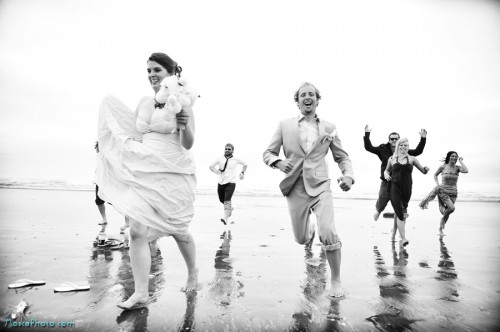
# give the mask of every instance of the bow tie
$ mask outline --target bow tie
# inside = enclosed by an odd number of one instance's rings
[[[165,103],[160,103],[155,100],[154,99],[155,103],[154,106],[155,108],[159,108],[162,109],[165,105]]]

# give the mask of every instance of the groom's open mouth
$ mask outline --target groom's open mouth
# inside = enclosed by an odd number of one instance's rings
[[[303,103],[303,105],[307,107],[311,107],[313,105],[313,101],[309,99],[308,100],[304,100]]]

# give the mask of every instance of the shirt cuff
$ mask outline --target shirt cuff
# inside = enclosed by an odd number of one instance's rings
[[[275,161],[271,164],[270,163],[270,167],[275,168],[277,168],[276,164],[280,161],[282,160],[280,159],[279,159]]]

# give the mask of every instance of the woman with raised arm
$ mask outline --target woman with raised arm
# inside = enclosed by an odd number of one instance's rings
[[[121,308],[130,310],[147,305],[149,297],[148,285],[151,262],[151,250],[147,243],[164,236],[172,236],[176,242],[187,266],[188,276],[184,291],[195,291],[197,284],[196,247],[188,226],[194,215],[193,205],[196,180],[194,161],[190,150],[194,143],[195,123],[191,106],[176,113],[169,113],[165,104],[158,103],[153,95],[141,99],[135,113],[131,111],[115,97],[109,96],[105,97],[100,107],[99,135],[100,159],[96,173],[96,182],[99,186],[99,195],[122,214],[130,218],[130,256],[135,288],[134,293],[125,301],[117,305]],[[155,94],[162,88],[161,83],[164,78],[176,75],[179,79],[182,69],[165,53],[153,53],[149,58],[146,66],[149,82]]]
[[[424,209],[428,208],[428,203],[438,195],[439,209],[442,215],[443,215],[440,222],[439,233],[440,237],[445,235],[443,231],[451,213],[455,212],[455,204],[457,197],[457,185],[459,173],[468,173],[468,168],[464,163],[462,157],[458,157],[457,151],[449,151],[444,159],[444,163],[440,165],[434,175],[436,186],[425,199],[420,202],[419,206]],[[438,178],[439,173],[442,175],[442,180],[440,185]],[[461,164],[457,165],[457,161]]]
[[[405,230],[405,223],[408,216],[407,211],[408,204],[410,200],[412,192],[412,172],[414,166],[424,174],[428,173],[429,167],[422,167],[417,158],[408,154],[409,146],[408,138],[402,138],[397,141],[393,155],[389,160],[384,175],[385,179],[390,182],[390,199],[395,213],[394,220],[394,224],[392,232],[392,240],[395,241],[396,230],[398,230],[401,238],[401,243],[404,247],[409,244]]]

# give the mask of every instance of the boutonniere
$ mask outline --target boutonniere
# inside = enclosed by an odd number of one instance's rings
[[[334,129],[331,133],[326,135],[322,138],[321,143],[323,143],[328,140],[329,141],[333,141],[336,135],[337,135],[337,131]]]

